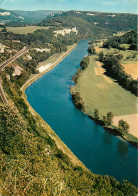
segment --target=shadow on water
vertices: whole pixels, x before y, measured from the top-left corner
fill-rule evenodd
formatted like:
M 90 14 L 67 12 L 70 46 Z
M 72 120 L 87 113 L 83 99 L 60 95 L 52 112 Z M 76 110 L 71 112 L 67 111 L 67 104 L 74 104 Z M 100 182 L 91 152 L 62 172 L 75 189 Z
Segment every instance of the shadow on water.
M 111 135 L 105 131 L 104 130 L 103 139 L 104 143 L 108 144 L 112 144 L 112 135 Z
M 126 155 L 128 152 L 128 143 L 127 142 L 119 141 L 117 145 L 117 149 L 119 154 L 122 155 Z

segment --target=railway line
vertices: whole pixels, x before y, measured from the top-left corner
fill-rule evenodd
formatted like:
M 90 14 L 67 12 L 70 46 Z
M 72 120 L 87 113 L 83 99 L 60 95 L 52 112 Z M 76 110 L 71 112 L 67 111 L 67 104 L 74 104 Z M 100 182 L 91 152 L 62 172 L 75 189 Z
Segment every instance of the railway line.
M 28 51 L 28 47 L 24 47 L 20 52 L 12 57 L 6 61 L 1 65 L 0 66 L 0 72 L 1 72 L 3 68 L 4 68 L 12 62 L 14 61 L 21 56 L 26 52 Z
M 29 47 L 27 46 L 26 46 L 20 51 L 19 52 L 19 53 L 15 55 L 6 61 L 1 65 L 0 66 L 0 95 L 3 103 L 8 104 L 8 101 L 4 92 L 1 81 L 1 71 L 7 66 L 21 56 L 28 51 Z

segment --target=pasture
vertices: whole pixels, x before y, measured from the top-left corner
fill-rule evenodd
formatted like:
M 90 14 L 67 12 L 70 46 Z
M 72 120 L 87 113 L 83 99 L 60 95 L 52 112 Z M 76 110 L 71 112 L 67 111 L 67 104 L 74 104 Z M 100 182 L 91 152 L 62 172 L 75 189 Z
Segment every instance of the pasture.
M 39 29 L 49 29 L 49 27 L 45 27 L 35 26 L 26 26 L 24 27 L 7 27 L 7 31 L 10 32 L 16 33 L 19 34 L 25 34 L 32 33 Z
M 99 112 L 100 118 L 108 112 L 113 112 L 114 116 L 119 116 L 133 114 L 137 113 L 137 109 L 136 106 L 138 99 L 135 95 L 124 89 L 120 86 L 114 81 L 110 78 L 104 75 L 103 69 L 98 75 L 96 69 L 99 69 L 99 67 L 94 59 L 97 56 L 90 56 L 90 63 L 87 69 L 81 73 L 79 78 L 78 80 L 78 84 L 74 87 L 74 91 L 78 91 L 80 94 L 85 104 L 85 108 L 87 113 L 92 116 L 93 116 L 93 112 L 95 108 L 99 110 Z

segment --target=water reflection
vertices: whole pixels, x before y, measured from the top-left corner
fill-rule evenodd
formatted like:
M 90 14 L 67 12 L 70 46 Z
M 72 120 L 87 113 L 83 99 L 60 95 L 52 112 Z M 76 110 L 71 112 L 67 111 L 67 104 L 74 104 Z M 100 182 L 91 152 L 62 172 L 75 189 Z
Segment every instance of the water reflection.
M 119 141 L 117 145 L 117 150 L 120 155 L 126 155 L 128 151 L 128 146 L 127 142 Z
M 105 131 L 104 132 L 103 137 L 103 141 L 108 144 L 112 144 L 112 135 Z

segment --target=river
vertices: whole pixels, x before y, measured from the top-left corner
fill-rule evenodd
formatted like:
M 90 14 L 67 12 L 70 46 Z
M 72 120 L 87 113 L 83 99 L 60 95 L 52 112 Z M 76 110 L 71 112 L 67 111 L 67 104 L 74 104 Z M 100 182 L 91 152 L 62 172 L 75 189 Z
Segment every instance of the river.
M 89 41 L 85 40 L 80 42 L 74 50 L 60 63 L 52 70 L 43 76 L 26 89 L 27 98 L 30 104 L 42 117 L 52 128 L 55 132 L 61 139 L 71 150 L 93 173 L 98 174 L 110 175 L 116 178 L 118 181 L 127 180 L 131 182 L 136 186 L 138 181 L 137 170 L 137 151 L 135 147 L 126 142 L 122 141 L 116 137 L 106 132 L 102 127 L 91 120 L 83 113 L 76 108 L 72 102 L 71 97 L 69 90 L 70 85 L 73 85 L 72 77 L 76 72 L 77 68 L 80 67 L 80 62 L 83 57 L 87 55 L 88 42 Z

